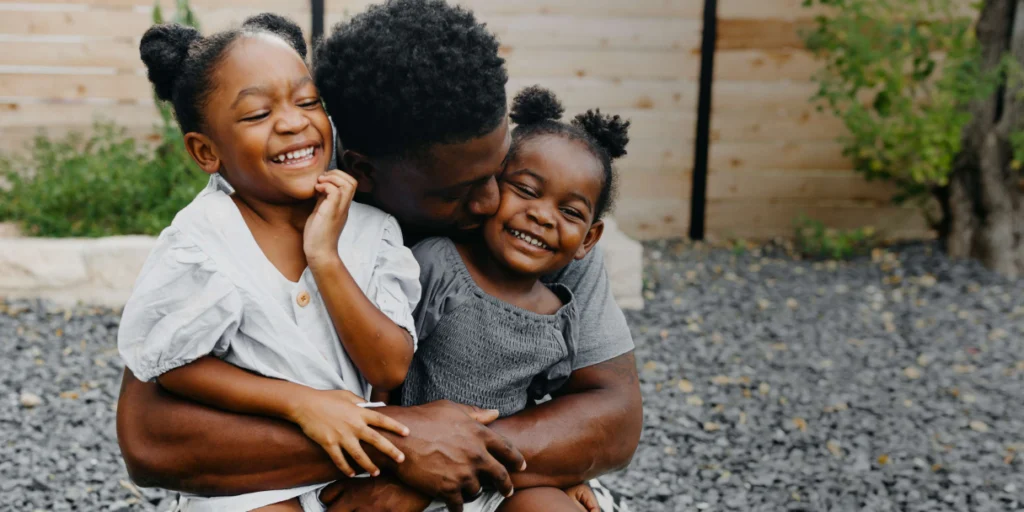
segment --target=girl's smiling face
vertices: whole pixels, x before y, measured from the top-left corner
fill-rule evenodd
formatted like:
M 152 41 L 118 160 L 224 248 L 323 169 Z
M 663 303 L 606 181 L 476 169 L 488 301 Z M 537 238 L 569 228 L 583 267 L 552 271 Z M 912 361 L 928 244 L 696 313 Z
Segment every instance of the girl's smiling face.
M 582 142 L 570 140 L 560 135 L 543 135 L 525 141 L 510 160 L 500 180 L 501 202 L 497 213 L 486 221 L 483 228 L 484 239 L 490 251 L 499 263 L 518 274 L 542 276 L 560 270 L 575 259 L 582 259 L 599 239 L 603 230 L 603 222 L 594 221 L 595 207 L 603 185 L 603 173 L 601 164 Z
M 224 54 L 210 78 L 214 86 L 204 106 L 205 125 L 203 134 L 192 132 L 186 135 L 186 145 L 195 160 L 208 173 L 221 172 L 242 197 L 270 203 L 287 203 L 314 198 L 317 178 L 327 170 L 333 142 L 331 126 L 309 72 L 298 53 L 279 37 L 265 34 L 242 36 Z

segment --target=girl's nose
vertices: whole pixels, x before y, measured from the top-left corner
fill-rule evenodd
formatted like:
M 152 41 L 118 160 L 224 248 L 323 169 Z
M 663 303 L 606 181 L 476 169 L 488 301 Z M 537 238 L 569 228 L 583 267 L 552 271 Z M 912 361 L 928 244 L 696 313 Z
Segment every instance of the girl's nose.
M 500 202 L 500 197 L 499 188 L 495 177 L 491 177 L 487 182 L 475 188 L 473 195 L 468 204 L 468 209 L 470 213 L 476 216 L 489 216 L 493 215 L 497 212 Z
M 299 133 L 309 126 L 310 122 L 309 120 L 301 109 L 293 108 L 287 110 L 279 119 L 276 125 L 276 129 L 282 133 Z
M 544 227 L 551 228 L 555 225 L 553 213 L 545 204 L 542 204 L 538 201 L 533 201 L 533 203 L 527 211 L 528 218 L 540 225 Z

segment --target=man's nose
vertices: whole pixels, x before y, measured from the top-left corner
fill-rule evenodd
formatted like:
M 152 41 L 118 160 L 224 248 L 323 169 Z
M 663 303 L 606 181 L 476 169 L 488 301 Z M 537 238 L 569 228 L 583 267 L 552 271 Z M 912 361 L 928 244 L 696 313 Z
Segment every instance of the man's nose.
M 485 183 L 479 186 L 474 190 L 474 194 L 468 204 L 468 209 L 471 214 L 478 216 L 489 216 L 494 215 L 497 211 L 500 203 L 499 188 L 495 177 L 493 177 Z

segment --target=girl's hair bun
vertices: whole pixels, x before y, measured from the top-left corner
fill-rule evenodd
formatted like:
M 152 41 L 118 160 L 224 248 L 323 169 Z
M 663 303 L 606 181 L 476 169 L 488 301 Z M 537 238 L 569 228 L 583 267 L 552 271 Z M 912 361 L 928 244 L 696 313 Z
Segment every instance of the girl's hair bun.
M 271 13 L 261 13 L 245 20 L 242 25 L 243 29 L 255 30 L 269 32 L 277 35 L 281 37 L 293 47 L 300 55 L 304 60 L 307 55 L 307 46 L 301 28 L 291 20 L 282 16 Z
M 194 28 L 176 24 L 161 24 L 153 26 L 144 33 L 140 45 L 140 55 L 148 70 L 148 78 L 154 86 L 158 98 L 167 101 L 171 100 L 175 81 L 180 75 L 191 45 L 202 38 L 200 32 Z
M 600 146 L 606 150 L 611 158 L 618 158 L 626 154 L 626 146 L 629 142 L 628 131 L 630 122 L 617 115 L 613 116 L 601 114 L 600 109 L 594 109 L 578 115 L 573 119 L 572 124 L 581 129 L 593 138 Z
M 536 85 L 525 88 L 514 97 L 510 115 L 511 120 L 518 125 L 530 125 L 548 121 L 556 121 L 560 119 L 565 110 L 554 94 L 549 90 Z

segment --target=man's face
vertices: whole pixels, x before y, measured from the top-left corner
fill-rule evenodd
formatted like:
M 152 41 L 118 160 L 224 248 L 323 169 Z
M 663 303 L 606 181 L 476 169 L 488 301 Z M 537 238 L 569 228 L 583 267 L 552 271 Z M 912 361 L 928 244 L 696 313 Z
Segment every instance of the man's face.
M 372 196 L 374 204 L 394 216 L 400 222 L 407 240 L 433 235 L 442 235 L 474 229 L 480 226 L 483 220 L 496 212 L 500 202 L 497 178 L 503 168 L 512 141 L 507 118 L 492 132 L 466 142 L 434 146 L 424 157 L 404 159 L 393 163 L 378 162 Z

